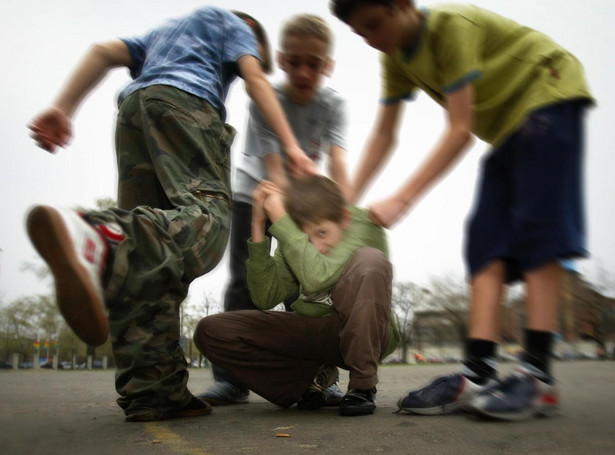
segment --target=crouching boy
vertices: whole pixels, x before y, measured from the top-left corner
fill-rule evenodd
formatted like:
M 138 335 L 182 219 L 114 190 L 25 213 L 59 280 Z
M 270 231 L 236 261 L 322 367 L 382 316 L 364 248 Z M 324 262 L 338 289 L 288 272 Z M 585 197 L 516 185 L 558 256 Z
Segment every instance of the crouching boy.
M 252 236 L 249 242 L 248 285 L 254 303 L 262 310 L 269 310 L 298 291 L 300 296 L 292 306 L 294 312 L 246 310 L 214 315 L 200 320 L 193 338 L 201 352 L 212 362 L 220 365 L 254 392 L 279 406 L 288 407 L 297 402 L 300 409 L 316 409 L 325 404 L 324 392 L 337 378 L 337 366 L 349 371 L 349 388 L 340 404 L 340 415 L 364 415 L 374 413 L 378 362 L 393 351 L 399 342 L 399 334 L 391 308 L 392 267 L 388 259 L 388 248 L 384 230 L 370 222 L 365 210 L 346 206 L 341 192 L 335 183 L 323 176 L 311 176 L 292 183 L 285 197 L 272 182 L 262 182 L 253 195 Z M 272 221 L 271 233 L 278 243 L 274 255 L 270 256 L 270 242 L 265 233 L 265 224 L 268 218 Z

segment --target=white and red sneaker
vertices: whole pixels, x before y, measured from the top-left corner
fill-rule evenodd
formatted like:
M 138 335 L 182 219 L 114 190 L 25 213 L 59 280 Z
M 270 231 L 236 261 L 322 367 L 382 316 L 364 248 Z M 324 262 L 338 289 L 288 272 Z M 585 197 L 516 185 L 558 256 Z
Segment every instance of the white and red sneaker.
M 27 231 L 35 248 L 49 266 L 54 277 L 57 303 L 65 320 L 78 337 L 89 345 L 97 346 L 103 344 L 108 337 L 109 327 L 106 315 L 102 284 L 102 278 L 106 265 L 108 245 L 105 239 L 98 230 L 88 223 L 75 211 L 40 205 L 33 207 L 27 216 Z

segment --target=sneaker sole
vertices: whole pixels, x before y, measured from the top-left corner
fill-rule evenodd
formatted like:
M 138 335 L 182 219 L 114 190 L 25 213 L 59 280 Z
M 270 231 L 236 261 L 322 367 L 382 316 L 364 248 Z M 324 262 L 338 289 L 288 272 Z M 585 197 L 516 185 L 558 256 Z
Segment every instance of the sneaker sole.
M 398 408 L 403 411 L 413 414 L 420 415 L 446 415 L 459 413 L 467 410 L 467 403 L 462 403 L 456 402 L 434 407 L 426 408 L 412 408 L 404 407 L 398 402 Z
M 160 421 L 181 418 L 197 417 L 204 416 L 211 414 L 213 409 L 210 405 L 206 408 L 195 410 L 187 410 L 181 411 L 165 416 L 161 414 L 156 413 L 152 413 L 134 414 L 126 416 L 125 421 L 128 422 L 143 422 Z
M 355 416 L 370 415 L 374 413 L 376 407 L 375 405 L 370 407 L 340 407 L 339 412 L 341 416 Z
M 80 263 L 69 233 L 60 214 L 53 208 L 45 206 L 37 206 L 30 211 L 27 218 L 27 232 L 35 248 L 48 265 L 54 277 L 57 303 L 61 313 L 69 326 L 81 340 L 89 345 L 96 346 L 102 345 L 108 337 L 109 328 L 107 319 L 104 309 L 104 304 L 95 288 L 87 271 Z
M 196 417 L 208 415 L 212 413 L 213 409 L 209 403 L 205 402 L 208 405 L 204 408 L 196 409 L 190 409 L 177 412 L 171 415 L 169 418 L 177 418 Z
M 326 400 L 323 392 L 311 391 L 305 394 L 297 403 L 297 410 L 318 410 L 326 405 Z
M 226 406 L 235 405 L 248 404 L 250 399 L 242 400 L 235 400 L 231 401 L 218 399 L 207 397 L 200 395 L 198 398 L 212 406 Z
M 329 407 L 338 407 L 340 404 L 343 397 L 343 395 L 342 395 L 338 397 L 328 397 L 326 398 L 324 406 Z
M 490 412 L 474 406 L 469 405 L 468 410 L 469 412 L 480 417 L 504 421 L 517 421 L 528 420 L 533 418 L 554 417 L 560 414 L 557 407 L 548 407 L 540 409 L 533 409 L 517 413 L 504 413 Z

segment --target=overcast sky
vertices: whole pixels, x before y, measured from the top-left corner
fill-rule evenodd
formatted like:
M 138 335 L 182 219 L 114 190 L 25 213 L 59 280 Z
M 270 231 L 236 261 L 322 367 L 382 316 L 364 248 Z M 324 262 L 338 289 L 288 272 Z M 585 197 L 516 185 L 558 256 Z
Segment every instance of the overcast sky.
M 7 303 L 20 297 L 48 291 L 35 276 L 20 269 L 25 262 L 38 259 L 24 232 L 24 214 L 36 202 L 67 207 L 93 207 L 97 199 L 116 196 L 116 175 L 113 139 L 117 92 L 130 80 L 124 68 L 112 72 L 86 100 L 74 118 L 74 138 L 69 147 L 52 156 L 34 146 L 25 127 L 29 120 L 51 102 L 75 64 L 93 42 L 140 34 L 167 18 L 180 16 L 205 3 L 244 11 L 262 21 L 276 49 L 280 24 L 291 15 L 302 12 L 318 13 L 328 21 L 336 37 L 336 67 L 332 77 L 325 82 L 346 98 L 348 107 L 348 162 L 353 173 L 376 111 L 379 89 L 377 54 L 328 12 L 328 1 L 260 0 L 195 1 L 129 0 L 3 0 L 0 4 L 0 54 L 4 59 L 1 89 L 0 134 L 2 141 L 0 168 L 2 214 L 0 224 L 0 302 Z M 615 274 L 615 196 L 613 120 L 615 116 L 613 73 L 614 14 L 611 0 L 478 0 L 473 2 L 542 31 L 576 54 L 584 65 L 591 88 L 599 104 L 588 116 L 586 175 L 589 245 L 593 258 L 579 262 L 580 271 L 591 277 L 601 268 Z M 431 276 L 452 275 L 463 277 L 462 238 L 464 221 L 471 204 L 479 161 L 487 148 L 479 141 L 458 166 L 416 206 L 389 234 L 396 280 L 426 284 Z M 362 201 L 362 205 L 389 194 L 405 179 L 437 139 L 443 124 L 443 110 L 424 95 L 406 107 L 398 149 Z M 232 157 L 236 164 L 243 148 L 247 98 L 240 80 L 232 88 L 227 104 L 229 120 L 238 130 Z M 190 299 L 200 298 L 204 292 L 220 299 L 228 276 L 226 257 L 214 271 L 192 283 Z M 271 78 L 278 81 L 284 75 L 278 70 Z M 424 0 L 418 6 L 428 6 L 437 2 Z

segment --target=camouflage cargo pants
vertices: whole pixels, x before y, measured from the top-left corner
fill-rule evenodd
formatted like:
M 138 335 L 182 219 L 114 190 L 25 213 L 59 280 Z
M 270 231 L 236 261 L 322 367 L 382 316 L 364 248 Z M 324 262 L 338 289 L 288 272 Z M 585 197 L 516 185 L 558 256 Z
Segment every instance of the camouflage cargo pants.
M 118 197 L 119 209 L 87 212 L 86 216 L 95 223 L 118 223 L 125 235 L 125 239 L 113 247 L 105 294 L 109 314 L 110 332 L 116 368 L 116 390 L 121 395 L 118 402 L 127 415 L 149 413 L 164 415 L 185 406 L 193 398 L 187 387 L 188 374 L 184 354 L 179 343 L 180 332 L 179 309 L 193 280 L 211 270 L 223 256 L 229 234 L 230 212 L 230 148 L 236 131 L 222 123 L 217 112 L 207 103 L 199 98 L 168 86 L 154 86 L 137 91 L 125 99 L 121 105 L 117 120 L 116 143 L 119 179 Z

